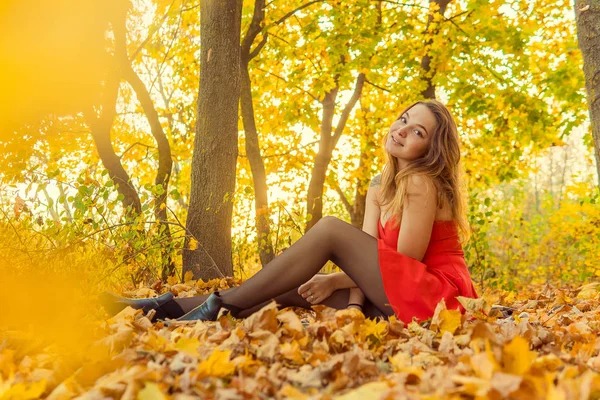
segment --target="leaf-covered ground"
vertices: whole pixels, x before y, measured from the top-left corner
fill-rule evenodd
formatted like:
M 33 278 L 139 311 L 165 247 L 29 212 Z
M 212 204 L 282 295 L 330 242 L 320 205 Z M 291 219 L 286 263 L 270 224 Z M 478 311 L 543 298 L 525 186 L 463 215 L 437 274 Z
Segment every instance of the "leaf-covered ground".
M 161 322 L 153 324 L 142 312 L 127 308 L 117 315 L 98 323 L 96 335 L 82 357 L 68 360 L 52 346 L 27 347 L 22 344 L 27 340 L 5 331 L 0 346 L 0 399 L 8 398 L 167 399 L 214 398 L 219 399 L 288 398 L 396 399 L 401 398 L 460 398 L 583 399 L 600 397 L 600 338 L 599 298 L 597 284 L 591 284 L 579 288 L 531 287 L 518 292 L 489 291 L 479 300 L 464 299 L 466 314 L 446 309 L 442 302 L 431 320 L 407 325 L 397 320 L 368 320 L 357 310 L 334 310 L 317 305 L 314 312 L 289 308 L 278 312 L 274 302 L 243 321 L 223 315 L 218 322 L 195 322 L 166 326 Z M 230 281 L 205 283 L 189 281 L 184 284 L 169 284 L 141 289 L 129 294 L 144 297 L 169 290 L 182 298 L 229 285 Z M 515 309 L 508 319 L 491 307 L 495 303 Z

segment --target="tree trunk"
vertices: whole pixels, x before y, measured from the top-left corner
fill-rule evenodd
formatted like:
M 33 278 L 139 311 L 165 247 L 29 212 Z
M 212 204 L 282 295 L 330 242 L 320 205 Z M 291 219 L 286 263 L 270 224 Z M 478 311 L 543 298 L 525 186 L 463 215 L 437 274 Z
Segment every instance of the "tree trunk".
M 330 92 L 326 94 L 322 103 L 323 107 L 323 118 L 321 128 L 319 150 L 316 156 L 308 191 L 307 206 L 307 217 L 306 232 L 322 218 L 322 210 L 323 204 L 322 200 L 326 175 L 329 163 L 333 152 L 342 134 L 350 114 L 361 95 L 365 80 L 365 75 L 361 72 L 357 78 L 354 92 L 344 109 L 334 133 L 332 134 L 333 129 L 332 122 L 335 111 L 335 101 L 339 87 L 337 86 Z
M 242 62 L 241 71 L 241 105 L 243 122 L 246 139 L 245 145 L 246 153 L 250 164 L 254 186 L 255 198 L 255 220 L 257 231 L 257 242 L 260 259 L 263 267 L 274 258 L 274 254 L 273 247 L 271 241 L 269 218 L 270 214 L 268 200 L 268 189 L 264 164 L 260 151 L 257 131 L 255 123 L 253 105 L 251 91 L 251 83 L 247 63 Z
M 578 41 L 583 57 L 583 66 L 586 82 L 586 87 L 592 133 L 593 137 L 598 183 L 600 187 L 600 0 L 575 0 L 575 7 Z
M 138 100 L 142 106 L 158 148 L 158 167 L 155 179 L 156 191 L 154 195 L 154 213 L 156 220 L 160 221 L 162 233 L 166 236 L 166 243 L 162 246 L 164 250 L 162 256 L 163 265 L 161 271 L 162 279 L 165 280 L 175 272 L 175 266 L 172 260 L 170 247 L 171 235 L 167 214 L 166 203 L 168 192 L 168 186 L 172 169 L 172 156 L 169 142 L 161 124 L 152 99 L 144 83 L 133 69 L 127 53 L 126 30 L 126 15 L 115 22 L 113 27 L 115 34 L 115 56 L 118 60 L 122 75 L 131 86 L 135 92 Z
M 231 249 L 231 226 L 236 174 L 236 164 L 238 153 L 238 107 L 240 91 L 240 58 L 241 0 L 214 1 L 210 0 L 201 0 L 201 47 L 200 80 L 196 129 L 192 162 L 190 202 L 186 225 L 189 233 L 198 243 L 192 241 L 190 236 L 186 237 L 183 259 L 183 272 L 192 271 L 194 278 L 209 279 L 233 275 L 233 269 Z
M 426 99 L 435 99 L 435 86 L 433 83 L 433 79 L 435 75 L 436 71 L 431 69 L 431 58 L 428 52 L 422 59 L 421 64 L 423 78 L 427 84 L 426 89 L 421 92 L 422 97 Z M 434 20 L 434 13 L 430 11 L 425 31 L 428 32 L 431 30 L 431 38 L 426 41 L 425 46 L 428 47 L 433 43 L 433 37 L 439 32 L 439 28 L 431 29 L 430 27 Z M 430 0 L 430 8 L 433 3 L 437 4 L 440 8 L 436 12 L 442 15 L 445 13 L 448 3 L 449 5 L 450 0 Z
M 322 103 L 323 109 L 323 115 L 320 133 L 319 151 L 316 156 L 314 165 L 311 174 L 311 179 L 309 183 L 307 203 L 307 220 L 306 231 L 308 231 L 318 220 L 322 218 L 322 203 L 323 187 L 325 180 L 326 173 L 333 149 L 330 144 L 331 140 L 332 122 L 335 112 L 335 101 L 338 90 L 337 85 L 334 89 L 326 94 Z
M 256 0 L 255 2 L 253 18 L 241 44 L 241 65 L 240 69 L 241 79 L 241 92 L 240 99 L 241 111 L 246 140 L 245 145 L 246 154 L 250 163 L 255 195 L 255 221 L 257 232 L 257 243 L 260 260 L 263 267 L 274 258 L 274 250 L 271 242 L 270 223 L 270 213 L 268 201 L 268 189 L 264 164 L 260 151 L 257 129 L 254 114 L 254 108 L 251 89 L 252 85 L 249 70 L 249 63 L 258 53 L 266 43 L 267 35 L 265 34 L 262 40 L 251 53 L 251 47 L 256 37 L 261 30 L 261 23 L 264 19 L 265 0 Z
M 92 134 L 99 156 L 110 177 L 116 186 L 119 193 L 124 196 L 122 202 L 127 214 L 134 215 L 139 215 L 141 212 L 141 203 L 138 194 L 131 181 L 129 176 L 123 167 L 119 158 L 115 152 L 111 142 L 110 133 L 116 113 L 116 104 L 118 93 L 119 79 L 116 75 L 110 77 L 106 82 L 100 116 L 96 117 L 95 111 L 90 107 L 84 111 L 84 116 Z

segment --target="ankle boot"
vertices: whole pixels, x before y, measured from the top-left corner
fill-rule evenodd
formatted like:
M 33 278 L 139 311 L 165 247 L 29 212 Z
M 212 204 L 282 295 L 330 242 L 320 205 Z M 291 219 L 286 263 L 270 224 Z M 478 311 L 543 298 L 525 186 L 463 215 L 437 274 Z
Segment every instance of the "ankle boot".
M 132 299 L 130 298 L 122 297 L 110 292 L 103 292 L 100 296 L 100 302 L 111 315 L 115 315 L 126 307 L 130 306 L 135 309 L 142 309 L 146 313 L 153 309 L 159 309 L 160 307 L 174 298 L 173 294 L 169 292 L 155 298 Z
M 222 309 L 230 313 L 235 317 L 238 315 L 241 309 L 237 307 L 223 303 L 223 301 L 218 292 L 214 292 L 200 305 L 190 311 L 186 314 L 176 319 L 179 321 L 202 320 L 200 321 L 216 321 L 219 313 Z

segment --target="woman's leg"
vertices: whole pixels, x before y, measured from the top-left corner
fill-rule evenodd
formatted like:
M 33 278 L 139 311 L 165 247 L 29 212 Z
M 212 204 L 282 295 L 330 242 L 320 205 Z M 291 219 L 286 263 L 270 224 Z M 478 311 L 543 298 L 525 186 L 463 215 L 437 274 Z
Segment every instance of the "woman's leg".
M 246 310 L 284 294 L 304 283 L 317 273 L 328 260 L 332 261 L 346 273 L 360 288 L 371 303 L 385 315 L 392 315 L 393 311 L 386 297 L 378 263 L 377 240 L 368 234 L 345 222 L 333 217 L 325 217 L 296 242 L 244 283 L 221 294 L 224 303 Z
M 312 304 L 308 302 L 301 296 L 297 292 L 297 287 L 287 292 L 274 298 L 280 309 L 287 307 L 299 307 L 307 309 L 311 309 Z M 336 309 L 346 309 L 349 299 L 350 289 L 341 289 L 333 292 L 331 296 L 324 300 L 321 304 Z M 183 311 L 183 313 L 179 315 L 168 316 L 168 318 L 176 318 L 190 311 L 201 304 L 208 298 L 208 294 L 185 298 L 178 298 L 171 300 L 176 302 Z M 367 299 L 363 306 L 363 312 L 365 316 L 369 318 L 382 317 L 388 317 L 384 314 Z M 237 317 L 245 318 L 267 305 L 272 300 L 268 300 L 250 308 L 242 311 Z M 222 291 L 219 293 L 226 293 L 226 291 Z
M 280 309 L 287 307 L 299 307 L 311 310 L 312 304 L 308 302 L 297 292 L 298 288 L 297 287 L 287 292 L 274 298 Z M 332 295 L 319 304 L 327 306 L 336 309 L 343 309 L 347 308 L 348 301 L 349 297 L 350 289 L 341 289 L 333 292 Z M 377 309 L 370 301 L 366 300 L 363 306 L 363 313 L 367 318 L 384 317 L 388 317 Z M 248 309 L 244 310 L 240 312 L 239 317 L 245 318 L 258 311 L 271 301 L 266 301 Z

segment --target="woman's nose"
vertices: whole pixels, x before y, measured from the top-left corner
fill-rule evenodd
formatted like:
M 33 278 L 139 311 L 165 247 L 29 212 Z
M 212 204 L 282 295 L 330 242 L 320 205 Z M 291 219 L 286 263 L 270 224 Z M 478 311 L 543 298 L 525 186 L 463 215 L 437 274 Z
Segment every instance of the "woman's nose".
M 406 127 L 402 127 L 404 128 L 399 129 L 398 134 L 403 137 L 406 137 L 407 133 L 407 131 Z

